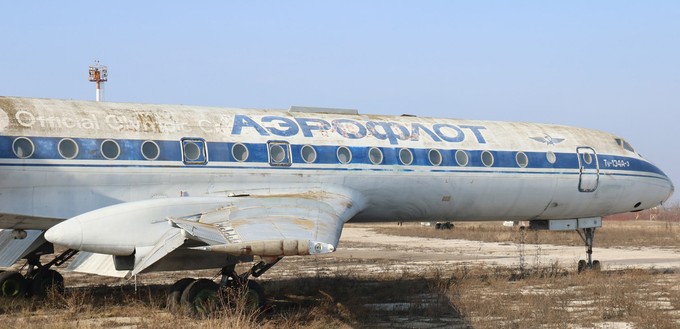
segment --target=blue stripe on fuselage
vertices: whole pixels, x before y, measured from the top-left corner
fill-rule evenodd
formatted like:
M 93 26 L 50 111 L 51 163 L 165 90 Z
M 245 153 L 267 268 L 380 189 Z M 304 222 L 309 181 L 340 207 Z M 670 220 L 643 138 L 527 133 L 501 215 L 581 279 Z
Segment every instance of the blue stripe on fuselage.
M 447 170 L 443 167 L 460 167 L 455 160 L 456 149 L 437 149 L 441 154 L 442 162 L 438 167 L 430 163 L 428 155 L 431 149 L 409 148 L 413 156 L 413 161 L 409 166 L 402 164 L 399 158 L 400 147 L 376 147 L 383 152 L 383 162 L 378 165 L 373 165 L 368 156 L 370 146 L 346 146 L 352 151 L 352 160 L 350 165 L 367 165 L 377 166 L 376 169 L 386 166 L 400 166 L 404 171 L 413 166 L 430 167 L 434 170 Z M 145 140 L 119 139 L 115 140 L 121 148 L 120 156 L 115 160 L 108 160 L 101 154 L 100 147 L 104 139 L 72 138 L 79 146 L 78 155 L 71 161 L 84 160 L 100 160 L 111 161 L 107 165 L 115 166 L 114 162 L 118 160 L 135 161 L 147 161 L 140 151 Z M 598 154 L 599 170 L 618 171 L 633 171 L 657 174 L 665 176 L 663 172 L 653 165 L 641 159 L 623 156 Z M 527 169 L 577 169 L 579 166 L 577 153 L 555 153 L 556 159 L 555 164 L 547 161 L 546 152 L 524 152 L 528 159 Z M 62 160 L 58 150 L 58 143 L 63 138 L 45 137 L 29 137 L 35 146 L 35 152 L 29 159 Z M 207 142 L 209 163 L 237 162 L 231 151 L 236 142 Z M 180 141 L 155 140 L 161 151 L 157 161 L 183 161 Z M 337 157 L 338 146 L 312 145 L 317 154 L 314 164 L 341 164 Z M 493 155 L 494 163 L 490 168 L 520 168 L 516 161 L 517 151 L 488 151 Z M 245 163 L 269 163 L 267 143 L 241 143 L 248 148 L 249 156 Z M 19 159 L 12 150 L 13 136 L 0 136 L 0 159 Z M 482 162 L 482 154 L 485 150 L 464 150 L 468 155 L 469 162 L 466 167 L 479 168 L 488 168 Z M 302 144 L 292 144 L 290 147 L 293 164 L 304 164 L 301 154 Z M 289 168 L 283 166 L 275 168 Z

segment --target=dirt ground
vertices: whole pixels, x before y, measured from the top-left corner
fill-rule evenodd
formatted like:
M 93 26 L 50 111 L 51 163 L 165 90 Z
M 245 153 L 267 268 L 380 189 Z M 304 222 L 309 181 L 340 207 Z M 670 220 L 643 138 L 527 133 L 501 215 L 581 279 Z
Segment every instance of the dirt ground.
M 521 249 L 527 263 L 537 262 L 545 265 L 557 262 L 563 266 L 573 266 L 574 270 L 579 259 L 585 259 L 585 246 L 562 246 L 547 244 L 527 244 L 521 245 L 505 242 L 492 243 L 457 239 L 443 239 L 388 235 L 374 232 L 374 227 L 385 226 L 394 226 L 394 224 L 380 224 L 364 225 L 356 224 L 347 226 L 343 231 L 338 251 L 328 257 L 374 259 L 397 259 L 406 266 L 413 264 L 445 265 L 478 264 L 505 266 L 519 265 Z M 600 260 L 604 269 L 613 270 L 631 268 L 680 269 L 680 249 L 671 247 L 666 248 L 652 247 L 622 247 L 606 248 L 598 247 L 596 234 L 593 258 Z M 540 234 L 553 234 L 545 231 Z M 352 247 L 343 248 L 345 244 Z

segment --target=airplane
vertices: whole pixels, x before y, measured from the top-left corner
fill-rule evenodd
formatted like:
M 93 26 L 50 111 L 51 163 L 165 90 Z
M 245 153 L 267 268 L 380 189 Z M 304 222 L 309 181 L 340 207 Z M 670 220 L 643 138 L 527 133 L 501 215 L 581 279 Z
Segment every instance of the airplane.
M 4 296 L 44 296 L 48 289 L 64 290 L 63 277 L 54 268 L 75 256 L 68 269 L 88 273 L 129 278 L 143 272 L 220 269 L 221 281 L 187 278 L 175 282 L 168 297 L 170 305 L 196 311 L 219 291 L 244 288 L 257 306 L 264 305 L 264 291 L 254 280 L 286 256 L 321 255 L 335 251 L 345 222 L 498 221 L 528 221 L 533 229 L 574 230 L 583 237 L 587 257 L 578 262 L 578 271 L 600 267 L 600 262 L 591 258 L 595 230 L 602 226 L 602 216 L 647 209 L 663 204 L 674 192 L 674 185 L 664 172 L 638 154 L 623 138 L 606 132 L 563 125 L 360 114 L 357 110 L 292 106 L 289 110 L 265 110 L 7 97 L 0 98 L 0 266 L 6 268 L 25 258 L 25 273 L 8 270 L 0 273 L 0 293 Z M 55 244 L 67 248 L 48 263 L 40 258 L 55 252 Z M 236 274 L 235 265 L 244 262 L 254 264 L 249 271 Z

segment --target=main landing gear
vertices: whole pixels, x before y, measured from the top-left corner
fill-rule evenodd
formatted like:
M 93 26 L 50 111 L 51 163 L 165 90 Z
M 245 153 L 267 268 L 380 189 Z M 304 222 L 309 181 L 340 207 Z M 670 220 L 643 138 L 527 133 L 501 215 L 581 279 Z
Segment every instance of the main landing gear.
M 56 257 L 51 261 L 43 265 L 39 260 L 41 253 L 35 252 L 26 257 L 27 263 L 26 275 L 22 275 L 19 271 L 7 271 L 0 273 L 0 296 L 13 298 L 34 296 L 39 297 L 45 297 L 51 290 L 62 295 L 64 291 L 64 280 L 60 273 L 50 268 L 53 266 L 59 266 L 76 254 L 77 250 L 69 249 Z
M 242 307 L 248 311 L 255 311 L 263 309 L 266 302 L 263 288 L 256 282 L 249 279 L 250 275 L 257 278 L 283 258 L 279 257 L 258 262 L 248 271 L 240 275 L 235 272 L 235 264 L 228 265 L 221 269 L 220 273 L 221 277 L 219 284 L 209 279 L 182 278 L 173 284 L 168 295 L 167 306 L 171 312 L 183 311 L 190 315 L 198 317 L 205 317 L 216 311 L 221 307 L 226 306 Z
M 435 229 L 438 230 L 450 230 L 454 229 L 454 224 L 450 222 L 437 222 L 435 225 Z

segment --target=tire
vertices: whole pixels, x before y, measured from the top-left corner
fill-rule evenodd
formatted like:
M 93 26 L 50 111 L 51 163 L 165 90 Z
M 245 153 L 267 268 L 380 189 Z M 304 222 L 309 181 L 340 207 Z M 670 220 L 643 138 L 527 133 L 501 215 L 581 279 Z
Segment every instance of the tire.
M 188 286 L 197 279 L 191 278 L 183 278 L 174 283 L 170 289 L 167 298 L 166 306 L 169 311 L 173 313 L 179 311 L 181 308 L 181 298 L 184 291 Z
M 37 275 L 32 279 L 30 285 L 32 294 L 37 297 L 46 297 L 51 290 L 60 295 L 64 293 L 64 280 L 62 275 L 58 272 L 54 270 L 45 270 L 43 271 L 39 271 Z
M 579 273 L 583 272 L 587 267 L 587 264 L 585 260 L 579 260 L 577 268 Z
M 600 271 L 601 269 L 601 264 L 599 260 L 595 260 L 593 261 L 593 265 L 592 269 L 596 271 Z
M 264 290 L 262 286 L 258 283 L 254 281 L 250 280 L 247 281 L 246 302 L 246 307 L 251 310 L 256 310 L 258 311 L 263 309 L 266 305 L 266 300 Z
M 8 271 L 0 273 L 0 296 L 13 298 L 25 296 L 27 289 L 27 282 L 25 278 L 19 273 L 14 271 Z
M 180 299 L 183 309 L 190 315 L 201 318 L 208 317 L 221 304 L 218 292 L 219 285 L 210 279 L 198 279 L 187 286 L 184 290 Z

